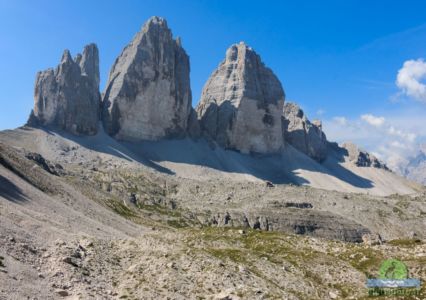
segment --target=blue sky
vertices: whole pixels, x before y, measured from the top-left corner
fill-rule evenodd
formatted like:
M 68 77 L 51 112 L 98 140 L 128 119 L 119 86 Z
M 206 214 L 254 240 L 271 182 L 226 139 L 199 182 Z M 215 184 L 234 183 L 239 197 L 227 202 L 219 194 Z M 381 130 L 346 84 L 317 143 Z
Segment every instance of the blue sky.
M 384 158 L 390 155 L 379 151 L 382 143 L 404 142 L 403 136 L 413 133 L 416 137 L 410 143 L 415 145 L 424 141 L 426 134 L 424 116 L 426 116 L 426 100 L 409 93 L 403 82 L 398 88 L 396 81 L 398 72 L 406 61 L 426 58 L 426 1 L 420 1 L 184 1 L 129 1 L 60 1 L 0 0 L 0 82 L 1 92 L 0 129 L 12 128 L 23 125 L 33 105 L 33 86 L 36 72 L 57 65 L 64 49 L 70 49 L 75 56 L 87 43 L 96 42 L 100 50 L 101 84 L 102 91 L 112 63 L 124 47 L 150 16 L 158 15 L 166 18 L 175 36 L 182 37 L 183 45 L 191 59 L 191 80 L 194 107 L 198 101 L 204 82 L 223 58 L 226 50 L 231 44 L 244 41 L 254 48 L 281 80 L 289 100 L 299 103 L 310 117 L 323 119 L 326 132 L 330 138 L 338 141 L 353 140 Z M 367 123 L 365 115 L 384 119 L 381 125 Z

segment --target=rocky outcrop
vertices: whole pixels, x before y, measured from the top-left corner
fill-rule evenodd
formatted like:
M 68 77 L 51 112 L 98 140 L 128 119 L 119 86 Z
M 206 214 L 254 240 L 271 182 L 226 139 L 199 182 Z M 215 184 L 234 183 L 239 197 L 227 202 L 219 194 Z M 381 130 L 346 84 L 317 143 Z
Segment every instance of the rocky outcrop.
M 320 162 L 326 158 L 327 154 L 327 140 L 325 135 L 322 130 L 322 125 L 320 121 L 316 121 L 310 122 L 304 113 L 297 104 L 288 102 L 284 104 L 283 117 L 283 133 L 285 141 L 290 144 L 298 150 L 304 153 L 314 159 Z
M 281 118 L 285 95 L 280 82 L 271 70 L 265 66 L 256 52 L 244 43 L 232 46 L 227 50 L 225 59 L 213 73 L 204 86 L 199 104 L 196 109 L 203 134 L 215 141 L 222 147 L 233 149 L 246 153 L 254 152 L 259 153 L 272 153 L 279 152 L 283 146 L 283 142 Z
M 224 227 L 242 227 L 262 230 L 267 231 L 278 231 L 296 234 L 313 236 L 350 242 L 362 242 L 362 237 L 371 231 L 362 225 L 333 213 L 313 210 L 307 211 L 294 208 L 272 212 L 259 210 L 255 212 L 249 212 L 231 211 L 223 213 L 219 212 L 208 216 L 197 216 L 198 221 L 203 224 L 211 226 Z
M 185 136 L 187 130 L 187 126 L 191 108 L 191 93 L 189 77 L 190 68 L 188 55 L 182 47 L 180 39 L 174 40 L 165 20 L 158 17 L 152 17 L 145 24 L 140 32 L 136 34 L 132 42 L 125 48 L 116 60 L 111 70 L 107 84 L 103 101 L 103 120 L 106 131 L 115 138 L 128 141 L 149 140 L 156 140 L 164 138 Z
M 97 133 L 99 118 L 100 97 L 99 92 L 99 58 L 97 46 L 93 43 L 85 47 L 82 54 L 78 54 L 74 61 L 68 49 L 64 51 L 60 64 L 56 69 L 50 69 L 37 73 L 34 95 L 35 104 L 28 121 L 28 125 L 39 125 L 52 126 L 76 134 L 92 135 Z
M 57 176 L 64 175 L 64 168 L 58 163 L 53 163 L 45 159 L 41 154 L 33 152 L 27 152 L 26 154 L 25 152 L 25 157 L 30 160 L 33 161 L 40 167 L 49 173 Z
M 369 153 L 366 151 L 359 149 L 355 144 L 348 142 L 347 143 L 343 143 L 341 147 L 345 153 L 345 157 L 351 162 L 355 164 L 356 166 L 361 167 L 371 167 L 383 169 L 388 170 L 388 168 L 386 165 L 373 155 Z

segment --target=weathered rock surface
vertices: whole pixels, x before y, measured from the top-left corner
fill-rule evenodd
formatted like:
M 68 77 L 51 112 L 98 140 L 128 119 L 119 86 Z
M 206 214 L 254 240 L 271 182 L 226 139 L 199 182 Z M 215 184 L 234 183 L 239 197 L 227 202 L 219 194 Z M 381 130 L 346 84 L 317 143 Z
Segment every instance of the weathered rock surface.
M 112 67 L 106 87 L 103 103 L 103 120 L 106 131 L 117 139 L 130 141 L 147 140 L 155 140 L 171 137 L 180 137 L 186 134 L 188 119 L 191 108 L 191 93 L 189 77 L 190 68 L 189 63 L 189 58 L 182 46 L 179 38 L 174 40 L 165 20 L 158 17 L 152 17 L 145 24 L 140 32 L 136 34 L 132 42 L 126 46 Z
M 311 123 L 297 104 L 288 102 L 284 104 L 283 115 L 283 133 L 285 141 L 290 144 L 298 150 L 304 153 L 314 159 L 320 162 L 326 158 L 327 154 L 327 140 L 325 135 L 322 130 L 322 125 L 320 121 L 315 120 Z
M 33 152 L 27 152 L 25 155 L 26 158 L 30 160 L 35 162 L 36 164 L 49 173 L 53 175 L 59 176 L 63 174 L 64 174 L 64 170 L 62 166 L 58 163 L 54 164 L 51 162 L 45 159 L 41 154 Z
M 343 143 L 341 147 L 346 153 L 345 154 L 349 161 L 354 163 L 356 166 L 361 167 L 372 167 L 377 168 L 384 169 L 388 170 L 388 167 L 386 165 L 373 155 L 369 153 L 366 151 L 360 149 L 354 144 L 349 142 L 347 143 Z
M 201 132 L 200 124 L 197 115 L 197 113 L 194 108 L 191 107 L 191 108 L 188 120 L 188 127 L 187 125 L 188 131 L 188 136 L 194 139 L 196 139 L 200 138 L 202 133 Z
M 99 56 L 97 47 L 94 43 L 85 47 L 82 55 L 78 54 L 74 61 L 68 50 L 65 50 L 60 63 L 56 69 L 50 69 L 37 73 L 34 95 L 35 104 L 28 121 L 28 125 L 46 125 L 56 127 L 67 131 L 76 134 L 92 135 L 97 133 L 99 118 L 100 97 L 99 90 Z
M 233 45 L 227 50 L 225 59 L 213 73 L 206 83 L 202 92 L 201 99 L 196 109 L 203 134 L 214 140 L 222 147 L 238 150 L 244 153 L 254 152 L 259 153 L 272 153 L 279 152 L 283 145 L 281 117 L 285 95 L 280 82 L 271 70 L 264 65 L 259 56 L 253 49 L 242 43 Z

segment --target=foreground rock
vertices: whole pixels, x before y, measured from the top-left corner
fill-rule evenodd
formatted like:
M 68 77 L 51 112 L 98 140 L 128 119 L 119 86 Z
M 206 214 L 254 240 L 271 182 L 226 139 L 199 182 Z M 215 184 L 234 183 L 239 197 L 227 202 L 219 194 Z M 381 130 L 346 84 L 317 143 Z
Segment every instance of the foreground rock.
M 132 42 L 125 48 L 112 67 L 105 91 L 103 115 L 104 127 L 108 133 L 118 139 L 131 141 L 146 140 L 157 140 L 163 138 L 185 136 L 191 105 L 191 94 L 189 76 L 190 69 L 188 56 L 181 45 L 180 39 L 174 40 L 165 20 L 155 16 L 147 21 L 140 32 L 136 34 Z
M 283 117 L 283 132 L 286 143 L 287 142 L 300 151 L 320 162 L 324 160 L 327 156 L 327 140 L 325 135 L 322 130 L 322 126 L 320 121 L 310 122 L 304 113 L 297 104 L 288 102 L 284 104 Z
M 197 111 L 203 133 L 223 147 L 238 150 L 244 153 L 254 152 L 259 153 L 275 153 L 280 151 L 283 146 L 281 116 L 285 95 L 280 82 L 271 70 L 264 65 L 259 56 L 254 50 L 243 43 L 231 46 L 227 51 L 225 59 L 213 73 L 205 85 Z
M 84 48 L 83 54 L 78 54 L 74 61 L 68 50 L 65 50 L 60 63 L 56 69 L 50 69 L 37 73 L 34 95 L 35 104 L 28 121 L 28 125 L 37 125 L 52 126 L 76 134 L 92 135 L 97 133 L 99 118 L 100 97 L 99 92 L 99 56 L 97 46 L 93 43 Z

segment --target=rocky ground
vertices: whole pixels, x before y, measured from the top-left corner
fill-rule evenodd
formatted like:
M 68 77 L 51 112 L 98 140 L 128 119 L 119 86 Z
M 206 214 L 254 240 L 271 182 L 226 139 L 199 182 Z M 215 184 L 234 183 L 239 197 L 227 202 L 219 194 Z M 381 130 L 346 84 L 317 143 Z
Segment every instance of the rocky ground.
M 398 258 L 408 265 L 410 277 L 426 279 L 426 250 L 425 235 L 426 195 L 421 191 L 412 195 L 390 195 L 385 197 L 323 190 L 286 184 L 273 184 L 262 181 L 231 181 L 227 178 L 198 181 L 165 174 L 127 159 L 85 149 L 63 148 L 63 154 L 45 149 L 42 155 L 29 150 L 0 144 L 0 299 L 296 299 L 362 299 L 368 296 L 364 284 L 367 277 L 376 276 L 382 259 Z M 426 298 L 423 291 L 416 299 Z

